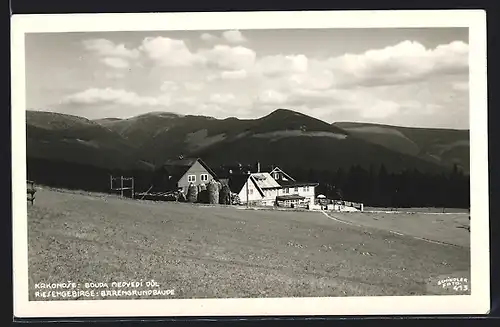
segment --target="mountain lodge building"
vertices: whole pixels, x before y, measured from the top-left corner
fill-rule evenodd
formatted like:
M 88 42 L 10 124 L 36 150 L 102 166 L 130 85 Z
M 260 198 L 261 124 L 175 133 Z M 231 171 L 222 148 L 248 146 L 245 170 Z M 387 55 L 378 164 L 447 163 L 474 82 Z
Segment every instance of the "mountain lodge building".
M 195 184 L 199 190 L 202 184 L 207 185 L 211 180 L 216 179 L 216 175 L 208 165 L 204 161 L 199 158 L 184 158 L 180 157 L 180 159 L 168 160 L 156 169 L 155 187 L 164 191 L 181 191 L 186 195 L 190 184 Z
M 256 204 L 266 206 L 301 207 L 306 207 L 314 204 L 315 196 L 315 189 L 318 183 L 304 182 L 298 182 L 279 168 L 275 167 L 270 173 L 266 172 L 260 172 L 241 175 L 241 174 L 230 176 L 228 179 L 230 188 L 232 192 L 238 194 L 241 203 Z

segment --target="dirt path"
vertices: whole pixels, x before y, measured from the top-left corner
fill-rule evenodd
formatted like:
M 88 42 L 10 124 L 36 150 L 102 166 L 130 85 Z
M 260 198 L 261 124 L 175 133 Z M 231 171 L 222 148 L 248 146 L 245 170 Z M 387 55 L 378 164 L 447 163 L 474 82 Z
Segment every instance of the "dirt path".
M 333 212 L 322 212 L 330 219 L 343 223 L 351 224 L 357 226 L 369 227 L 378 229 L 388 231 L 397 235 L 404 235 L 428 242 L 446 245 L 452 245 L 466 247 L 470 247 L 470 234 L 468 230 L 469 225 L 468 214 L 460 213 L 447 214 L 433 213 L 384 213 L 360 212 L 346 213 L 342 214 Z

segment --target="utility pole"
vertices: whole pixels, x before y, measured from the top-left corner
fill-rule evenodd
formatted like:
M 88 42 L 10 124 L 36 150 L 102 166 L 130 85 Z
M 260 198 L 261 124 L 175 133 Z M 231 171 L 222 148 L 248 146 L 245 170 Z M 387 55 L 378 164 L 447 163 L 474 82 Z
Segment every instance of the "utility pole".
M 248 174 L 248 176 L 246 184 L 246 191 L 247 205 L 247 209 L 249 206 L 249 188 L 250 174 Z
M 121 183 L 121 189 L 120 187 L 121 191 L 121 196 L 122 198 L 124 194 L 123 189 L 124 185 L 123 184 L 123 176 L 120 177 Z
M 131 182 L 132 180 L 131 191 L 131 196 L 133 200 L 134 197 L 134 179 L 132 176 Z

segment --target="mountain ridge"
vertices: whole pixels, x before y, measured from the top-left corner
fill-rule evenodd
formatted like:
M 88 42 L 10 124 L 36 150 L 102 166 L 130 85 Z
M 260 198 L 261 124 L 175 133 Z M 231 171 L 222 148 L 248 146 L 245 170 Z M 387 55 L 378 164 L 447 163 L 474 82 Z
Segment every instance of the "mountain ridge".
M 371 143 L 380 145 L 391 150 L 409 154 L 426 160 L 451 166 L 456 164 L 462 169 L 468 173 L 470 169 L 470 150 L 469 135 L 470 131 L 467 129 L 447 129 L 427 128 L 405 127 L 380 124 L 345 122 L 332 124 L 349 131 L 353 136 Z
M 332 125 L 347 128 L 356 126 L 367 125 L 383 127 L 387 127 L 407 129 L 419 130 L 440 131 L 445 130 L 449 131 L 468 132 L 471 130 L 467 128 L 456 128 L 436 127 L 414 126 L 393 125 L 389 124 L 375 123 L 365 122 L 343 121 L 337 121 L 331 123 Z
M 441 148 L 434 141 L 429 157 L 416 153 L 428 133 L 440 133 L 447 137 L 446 141 L 452 141 L 454 136 L 446 129 L 436 129 L 416 128 L 420 131 L 409 137 L 401 131 L 402 127 L 379 124 L 342 122 L 332 124 L 289 109 L 279 108 L 266 115 L 255 119 L 240 119 L 233 117 L 222 119 L 198 115 L 180 115 L 166 111 L 147 113 L 128 118 L 106 118 L 90 120 L 82 117 L 51 112 L 52 119 L 41 111 L 27 111 L 28 149 L 28 156 L 70 160 L 106 166 L 110 156 L 117 158 L 110 161 L 122 162 L 126 165 L 145 168 L 141 162 L 147 162 L 148 170 L 169 158 L 180 156 L 200 156 L 213 165 L 219 165 L 227 161 L 267 161 L 289 168 L 304 166 L 320 170 L 333 170 L 359 164 L 363 166 L 384 165 L 394 170 L 403 169 L 417 169 L 425 171 L 438 171 L 450 168 L 454 161 L 433 159 L 431 155 L 439 155 L 439 151 L 452 158 L 459 156 L 464 160 L 465 140 L 461 134 L 455 141 L 464 143 L 455 147 L 445 142 Z M 41 143 L 44 147 L 45 155 L 35 150 Z M 374 138 L 377 128 L 381 129 L 382 138 Z M 413 144 L 411 154 L 403 144 Z M 87 159 L 77 154 L 80 150 L 86 153 Z M 51 124 L 51 120 L 60 121 L 59 125 Z M 42 143 L 49 140 L 48 144 Z

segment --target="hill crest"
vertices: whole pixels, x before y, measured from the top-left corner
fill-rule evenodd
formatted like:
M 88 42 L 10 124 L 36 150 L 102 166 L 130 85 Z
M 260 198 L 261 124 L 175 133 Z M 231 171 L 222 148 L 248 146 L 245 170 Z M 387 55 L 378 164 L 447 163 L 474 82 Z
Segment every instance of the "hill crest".
M 194 155 L 203 157 L 208 164 L 218 165 L 228 162 L 252 162 L 256 160 L 289 167 L 308 167 L 312 169 L 334 170 L 355 165 L 369 166 L 382 164 L 394 170 L 409 168 L 438 171 L 450 166 L 458 156 L 464 162 L 468 139 L 462 138 L 463 131 L 428 129 L 417 129 L 376 124 L 347 122 L 330 124 L 324 121 L 290 109 L 279 108 L 262 117 L 254 119 L 241 119 L 230 117 L 225 119 L 196 115 L 180 115 L 167 112 L 152 112 L 125 119 L 111 118 L 92 120 L 66 114 L 31 112 L 27 113 L 28 136 L 32 144 L 31 155 L 39 142 L 48 136 L 53 142 L 44 146 L 48 153 L 60 159 L 63 148 L 68 158 L 72 146 L 76 149 L 91 145 L 95 151 L 113 150 L 120 158 L 125 151 L 127 157 L 138 162 L 146 161 L 154 165 L 173 157 Z M 64 133 L 53 128 L 51 124 L 53 120 L 60 121 Z M 428 143 L 429 139 L 440 141 Z M 90 163 L 94 158 L 86 158 Z M 82 144 L 81 140 L 89 141 Z

